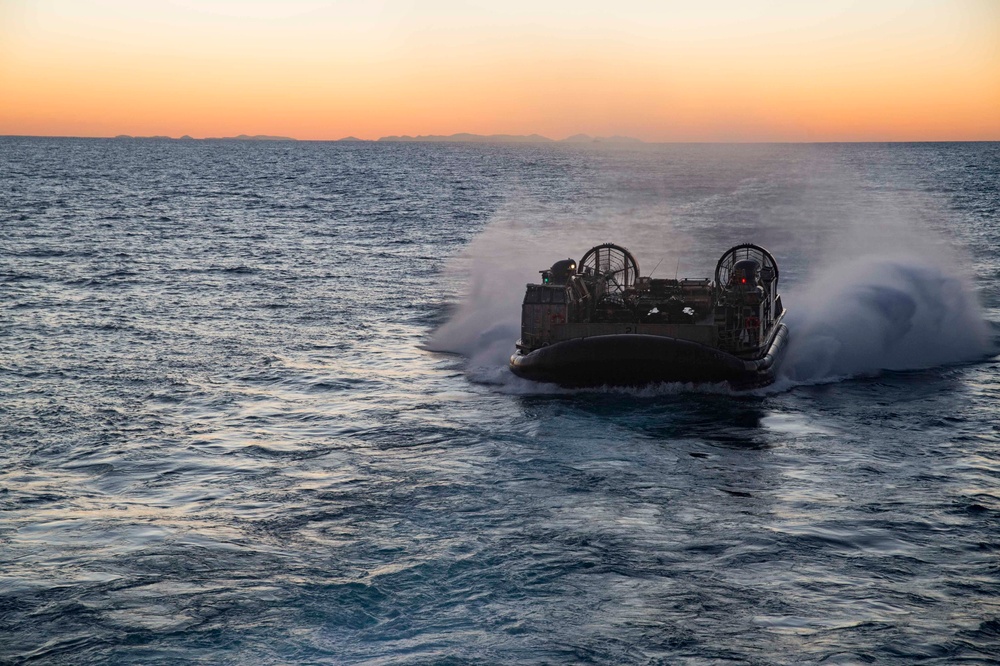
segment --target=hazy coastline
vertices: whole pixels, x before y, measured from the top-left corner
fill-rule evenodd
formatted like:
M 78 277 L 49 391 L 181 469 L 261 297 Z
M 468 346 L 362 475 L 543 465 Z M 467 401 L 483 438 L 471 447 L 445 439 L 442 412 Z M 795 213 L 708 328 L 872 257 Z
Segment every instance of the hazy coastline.
M 586 144 L 641 144 L 646 142 L 638 138 L 618 135 L 606 136 L 593 136 L 581 133 L 561 139 L 554 139 L 538 134 L 521 135 L 503 134 L 486 135 L 470 133 L 456 133 L 449 135 L 389 135 L 373 139 L 366 139 L 350 136 L 327 141 L 356 143 L 375 142 L 449 143 L 563 143 Z M 159 140 L 182 141 L 301 141 L 293 137 L 270 135 L 251 135 L 243 134 L 225 137 L 193 137 L 187 134 L 177 137 L 166 135 L 138 135 L 121 134 L 111 137 L 92 137 L 96 138 L 111 138 L 119 140 Z M 63 138 L 85 138 L 83 137 L 59 137 Z

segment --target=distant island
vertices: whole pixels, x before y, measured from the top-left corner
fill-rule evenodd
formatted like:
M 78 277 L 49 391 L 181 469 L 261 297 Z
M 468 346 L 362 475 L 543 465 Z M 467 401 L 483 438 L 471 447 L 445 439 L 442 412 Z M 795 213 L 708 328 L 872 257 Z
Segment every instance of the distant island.
M 607 137 L 593 136 L 585 134 L 576 134 L 560 140 L 554 140 L 538 134 L 522 135 L 499 134 L 485 135 L 469 133 L 457 133 L 450 135 L 392 135 L 379 138 L 377 142 L 415 142 L 419 143 L 442 142 L 475 143 L 515 143 L 519 144 L 538 143 L 605 144 L 643 144 L 642 140 L 636 138 L 616 135 Z M 196 139 L 187 134 L 177 138 L 163 135 L 145 136 L 135 136 L 123 134 L 113 138 L 123 140 L 137 139 L 144 140 L 196 141 L 298 141 L 293 137 L 265 135 L 250 135 L 242 134 L 230 137 L 207 137 L 203 139 Z M 372 140 L 358 138 L 354 136 L 348 136 L 334 141 L 353 143 L 371 142 Z
M 537 134 L 523 135 L 509 135 L 505 134 L 483 135 L 467 133 L 460 133 L 451 135 L 391 136 L 380 137 L 379 142 L 457 142 L 480 143 L 600 143 L 627 144 L 637 144 L 644 143 L 639 139 L 621 136 L 601 137 L 594 137 L 584 134 L 577 134 L 558 141 Z
M 249 135 L 241 134 L 234 137 L 208 137 L 200 140 L 219 141 L 297 141 L 294 138 L 281 136 L 259 135 Z M 199 140 L 187 135 L 175 139 L 172 137 L 159 135 L 147 136 L 117 135 L 114 139 L 146 139 L 169 140 L 177 140 L 184 141 Z

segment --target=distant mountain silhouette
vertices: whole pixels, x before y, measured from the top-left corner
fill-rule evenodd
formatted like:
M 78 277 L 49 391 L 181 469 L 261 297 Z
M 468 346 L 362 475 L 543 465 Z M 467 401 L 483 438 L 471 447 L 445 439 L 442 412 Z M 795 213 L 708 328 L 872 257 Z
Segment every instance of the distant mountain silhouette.
M 556 141 L 538 134 L 522 135 L 497 134 L 483 135 L 468 133 L 457 133 L 450 135 L 392 135 L 379 138 L 379 142 L 455 142 L 478 143 L 553 143 L 592 144 L 596 143 L 611 144 L 637 144 L 644 143 L 639 139 L 623 136 L 596 137 L 585 134 L 578 134 Z M 241 134 L 236 136 L 226 137 L 207 137 L 201 140 L 218 141 L 297 141 L 291 137 L 266 135 L 251 135 Z M 164 135 L 148 136 L 133 136 L 124 134 L 113 138 L 118 139 L 144 139 L 198 141 L 187 134 L 177 139 Z M 364 142 L 369 140 L 350 136 L 335 140 L 341 142 Z
M 504 134 L 482 135 L 467 133 L 459 133 L 450 135 L 390 136 L 381 137 L 378 141 L 395 142 L 459 142 L 482 143 L 553 143 L 552 139 L 537 134 L 525 135 L 510 135 Z M 584 134 L 577 134 L 558 141 L 560 143 L 597 143 L 620 144 L 638 144 L 643 142 L 639 139 L 617 135 L 608 137 L 594 137 Z
M 378 141 L 411 142 L 459 142 L 482 143 L 551 143 L 551 139 L 537 134 L 525 135 L 509 135 L 505 134 L 481 135 L 466 133 L 460 133 L 452 135 L 392 136 L 379 137 Z
M 257 135 L 248 135 L 242 134 L 234 137 L 208 137 L 202 140 L 229 141 L 297 141 L 294 138 L 281 136 Z M 122 134 L 114 137 L 116 139 L 146 139 L 169 140 L 198 140 L 188 135 L 184 135 L 178 139 L 173 139 L 173 137 L 163 135 L 145 136 L 135 136 Z

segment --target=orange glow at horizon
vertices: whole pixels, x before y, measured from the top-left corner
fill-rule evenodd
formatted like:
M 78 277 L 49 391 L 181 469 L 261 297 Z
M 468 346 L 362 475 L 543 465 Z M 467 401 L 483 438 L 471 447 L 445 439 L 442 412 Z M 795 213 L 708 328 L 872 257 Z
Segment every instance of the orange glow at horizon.
M 425 3 L 403 2 L 180 0 L 152 4 L 107 0 L 12 0 L 0 7 L 0 134 L 110 136 L 121 134 L 182 136 L 283 135 L 300 139 L 375 138 L 388 134 L 537 133 L 557 139 L 576 133 L 630 135 L 649 141 L 811 141 L 1000 140 L 1000 3 L 989 0 L 886 0 L 882 2 L 668 2 L 621 0 L 614 7 L 562 0 L 543 3 L 514 0 L 503 4 L 441 0 Z

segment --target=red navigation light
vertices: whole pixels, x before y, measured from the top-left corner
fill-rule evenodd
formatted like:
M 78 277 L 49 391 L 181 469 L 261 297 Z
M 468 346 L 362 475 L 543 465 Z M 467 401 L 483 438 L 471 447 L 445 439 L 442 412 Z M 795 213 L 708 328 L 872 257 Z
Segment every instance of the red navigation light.
M 746 284 L 746 279 L 745 277 L 741 279 L 741 282 L 744 284 Z

